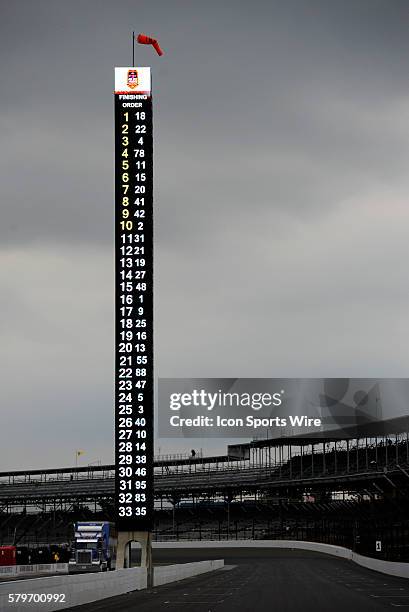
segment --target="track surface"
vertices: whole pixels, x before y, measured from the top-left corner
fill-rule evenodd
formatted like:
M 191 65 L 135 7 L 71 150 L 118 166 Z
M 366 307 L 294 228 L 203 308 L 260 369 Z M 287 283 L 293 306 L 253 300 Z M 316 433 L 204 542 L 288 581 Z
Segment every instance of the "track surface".
M 409 610 L 409 580 L 391 577 L 362 568 L 350 562 L 321 554 L 298 550 L 256 549 L 227 549 L 167 550 L 154 550 L 154 563 L 180 563 L 208 559 L 224 558 L 226 565 L 233 567 L 147 590 L 103 600 L 95 603 L 69 608 L 81 612 L 189 612 L 260 612 L 275 610 L 282 612 L 363 612 L 400 609 Z

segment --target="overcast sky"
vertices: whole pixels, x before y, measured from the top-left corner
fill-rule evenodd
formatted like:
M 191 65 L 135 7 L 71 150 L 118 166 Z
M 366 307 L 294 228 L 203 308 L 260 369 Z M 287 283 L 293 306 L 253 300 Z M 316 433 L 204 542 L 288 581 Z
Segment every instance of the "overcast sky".
M 0 393 L 2 417 L 0 432 L 0 469 L 68 466 L 74 462 L 74 449 L 85 449 L 81 462 L 113 461 L 114 294 L 113 289 L 113 68 L 131 63 L 131 30 L 156 35 L 166 53 L 161 59 L 149 47 L 137 47 L 136 65 L 152 65 L 154 85 L 155 213 L 155 301 L 156 375 L 172 377 L 319 377 L 323 376 L 404 377 L 408 376 L 409 136 L 409 3 L 403 0 L 184 1 L 72 0 L 0 0 L 0 204 Z M 161 452 L 191 448 L 185 442 L 158 440 Z M 215 441 L 204 447 L 215 451 Z

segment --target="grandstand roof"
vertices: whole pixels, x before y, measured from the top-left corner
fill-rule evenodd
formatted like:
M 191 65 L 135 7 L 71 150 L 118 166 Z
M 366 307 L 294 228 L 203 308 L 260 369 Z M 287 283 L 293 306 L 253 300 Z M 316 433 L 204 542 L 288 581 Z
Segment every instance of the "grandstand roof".
M 309 434 L 289 436 L 282 436 L 273 438 L 257 440 L 239 445 L 244 449 L 247 448 L 290 445 L 298 445 L 302 446 L 325 442 L 332 442 L 351 439 L 357 439 L 386 436 L 392 434 L 405 433 L 409 432 L 409 415 L 386 420 L 366 421 L 360 424 L 353 426 L 320 432 L 316 432 Z

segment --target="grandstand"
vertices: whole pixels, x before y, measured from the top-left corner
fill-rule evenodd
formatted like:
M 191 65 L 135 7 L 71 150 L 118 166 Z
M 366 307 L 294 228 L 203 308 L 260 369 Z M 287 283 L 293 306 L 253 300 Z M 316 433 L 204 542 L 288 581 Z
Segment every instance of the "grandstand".
M 407 418 L 382 423 L 382 431 L 374 430 L 374 426 L 360 428 L 355 438 L 324 437 L 285 437 L 253 441 L 249 443 L 229 446 L 225 455 L 209 456 L 168 456 L 155 458 L 155 519 L 154 538 L 158 540 L 197 539 L 202 540 L 286 538 L 319 541 L 347 546 L 368 555 L 375 555 L 375 540 L 382 542 L 382 550 L 376 552 L 380 558 L 409 561 L 409 430 Z M 114 464 L 84 467 L 5 472 L 0 473 L 0 544 L 39 546 L 50 544 L 70 544 L 73 524 L 76 520 L 113 520 Z

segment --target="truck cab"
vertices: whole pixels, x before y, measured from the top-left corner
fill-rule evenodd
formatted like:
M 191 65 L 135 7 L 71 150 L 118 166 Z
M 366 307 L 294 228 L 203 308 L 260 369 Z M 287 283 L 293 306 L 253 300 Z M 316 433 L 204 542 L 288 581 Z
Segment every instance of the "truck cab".
M 101 521 L 102 522 L 79 522 L 75 523 L 74 544 L 73 544 L 71 557 L 69 563 L 69 572 L 89 572 L 106 571 L 115 568 L 116 550 L 117 537 L 115 528 L 113 523 Z

